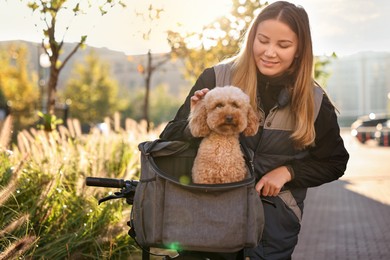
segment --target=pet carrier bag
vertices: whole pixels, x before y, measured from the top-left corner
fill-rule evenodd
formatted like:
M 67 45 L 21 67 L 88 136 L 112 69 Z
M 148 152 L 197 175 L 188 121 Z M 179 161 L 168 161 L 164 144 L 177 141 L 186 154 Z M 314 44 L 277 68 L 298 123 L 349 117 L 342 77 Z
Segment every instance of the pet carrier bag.
M 137 243 L 144 247 L 169 248 L 179 250 L 187 250 L 209 252 L 236 252 L 244 248 L 255 247 L 261 239 L 264 222 L 262 202 L 254 188 L 255 182 L 251 157 L 247 150 L 243 149 L 248 167 L 248 178 L 240 182 L 221 184 L 192 184 L 191 179 L 191 171 L 194 159 L 196 155 L 197 147 L 192 147 L 188 142 L 156 140 L 139 144 L 139 149 L 141 153 L 141 173 L 140 180 L 137 186 L 134 199 L 131 222 L 134 229 Z

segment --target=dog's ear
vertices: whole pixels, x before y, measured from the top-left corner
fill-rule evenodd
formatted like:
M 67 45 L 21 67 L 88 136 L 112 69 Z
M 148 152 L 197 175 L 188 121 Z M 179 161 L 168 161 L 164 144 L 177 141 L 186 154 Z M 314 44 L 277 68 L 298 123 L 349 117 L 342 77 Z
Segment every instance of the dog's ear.
M 194 137 L 203 137 L 207 136 L 210 132 L 210 128 L 208 127 L 207 120 L 207 112 L 206 107 L 204 103 L 204 100 L 201 100 L 193 110 L 190 114 L 189 119 L 189 126 L 191 133 Z
M 258 116 L 251 107 L 249 107 L 247 115 L 247 126 L 243 133 L 246 136 L 252 136 L 256 134 L 258 130 L 259 126 L 259 118 Z

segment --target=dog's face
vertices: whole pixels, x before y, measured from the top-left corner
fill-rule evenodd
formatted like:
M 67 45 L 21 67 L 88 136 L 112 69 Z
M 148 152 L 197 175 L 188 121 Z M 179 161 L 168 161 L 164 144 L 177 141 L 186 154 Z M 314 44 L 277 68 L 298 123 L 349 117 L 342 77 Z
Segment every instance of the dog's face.
M 190 117 L 190 128 L 194 136 L 205 136 L 207 131 L 213 131 L 219 134 L 226 135 L 235 134 L 243 132 L 247 135 L 252 135 L 256 134 L 258 127 L 258 119 L 249 103 L 249 97 L 239 88 L 232 86 L 226 86 L 224 87 L 217 87 L 209 91 L 194 112 Z M 202 124 L 199 128 L 194 124 Z M 206 121 L 202 123 L 201 118 Z
M 239 133 L 243 131 L 247 125 L 247 115 L 249 100 L 247 96 L 243 96 L 243 93 L 232 87 L 225 87 L 223 88 L 216 88 L 212 90 L 205 96 L 204 100 L 207 113 L 207 123 L 210 129 L 220 134 L 225 134 L 227 135 L 235 133 Z

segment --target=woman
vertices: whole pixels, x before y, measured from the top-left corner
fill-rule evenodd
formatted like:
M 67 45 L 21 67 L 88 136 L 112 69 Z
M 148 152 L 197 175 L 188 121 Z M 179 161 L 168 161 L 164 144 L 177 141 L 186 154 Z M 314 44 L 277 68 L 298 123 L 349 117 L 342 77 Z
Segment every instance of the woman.
M 191 90 L 185 102 L 178 112 L 174 120 L 170 122 L 160 136 L 162 139 L 175 140 L 194 140 L 187 126 L 187 119 L 190 112 L 212 87 L 226 85 L 234 85 L 239 87 L 250 96 L 252 106 L 258 111 L 260 118 L 260 129 L 255 137 L 241 137 L 241 142 L 254 151 L 254 160 L 257 183 L 254 189 L 262 196 L 275 204 L 264 203 L 265 225 L 262 240 L 256 248 L 245 251 L 245 255 L 253 259 L 290 259 L 297 241 L 307 188 L 316 186 L 336 180 L 344 174 L 349 156 L 344 146 L 340 133 L 334 106 L 324 92 L 313 80 L 313 57 L 311 36 L 308 15 L 304 9 L 288 2 L 280 1 L 269 5 L 255 18 L 247 32 L 242 48 L 236 56 L 203 72 Z

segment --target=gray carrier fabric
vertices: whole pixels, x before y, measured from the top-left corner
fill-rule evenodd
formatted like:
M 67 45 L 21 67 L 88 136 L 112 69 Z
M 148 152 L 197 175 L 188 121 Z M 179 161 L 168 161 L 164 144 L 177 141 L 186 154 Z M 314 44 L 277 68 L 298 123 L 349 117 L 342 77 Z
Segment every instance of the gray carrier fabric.
M 249 153 L 246 157 L 250 177 L 240 182 L 225 184 L 208 185 L 191 183 L 191 170 L 197 149 L 184 142 L 156 140 L 152 142 L 145 142 L 138 145 L 141 153 L 141 175 L 134 199 L 132 217 L 132 221 L 136 234 L 136 239 L 140 245 L 144 246 L 208 252 L 236 252 L 244 248 L 255 247 L 260 241 L 264 224 L 264 217 L 262 203 L 254 188 L 255 181 Z

